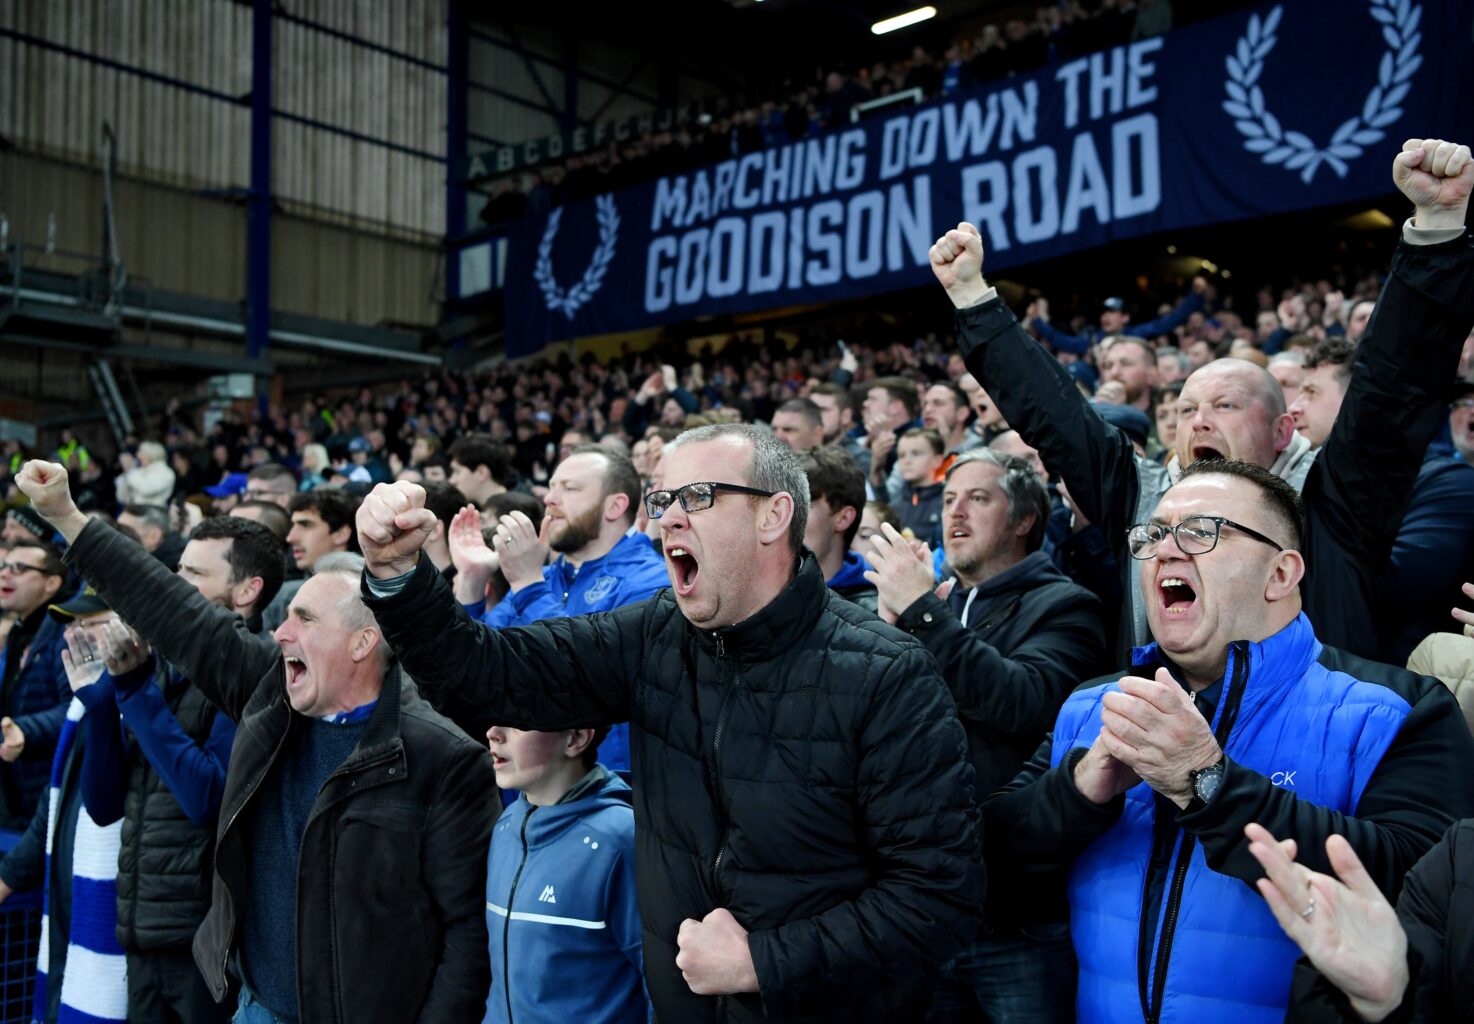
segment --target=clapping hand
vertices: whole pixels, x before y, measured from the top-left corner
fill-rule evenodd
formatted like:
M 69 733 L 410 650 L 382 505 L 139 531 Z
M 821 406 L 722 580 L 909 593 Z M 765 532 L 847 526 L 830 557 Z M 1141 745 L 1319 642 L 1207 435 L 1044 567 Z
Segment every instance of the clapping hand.
M 71 689 L 75 693 L 95 683 L 105 669 L 115 678 L 132 671 L 144 663 L 148 657 L 148 648 L 132 630 L 118 620 L 106 622 L 100 637 L 95 638 L 83 625 L 73 623 L 65 632 L 65 647 L 62 652 L 62 661 Z
M 542 569 L 546 564 L 549 552 L 546 536 L 550 521 L 546 516 L 543 520 L 541 534 L 526 514 L 520 511 L 513 511 L 501 517 L 496 527 L 493 548 L 503 574 L 514 592 L 542 580 Z
M 1381 1021 L 1401 1004 L 1409 979 L 1406 956 L 1408 940 L 1394 910 L 1365 869 L 1346 838 L 1333 834 L 1326 840 L 1326 853 L 1336 877 L 1315 872 L 1294 861 L 1296 850 L 1294 841 L 1277 842 L 1271 832 L 1256 823 L 1245 827 L 1250 853 L 1264 868 L 1268 876 L 1255 882 L 1282 929 L 1301 949 L 1319 971 L 1349 998 L 1352 1008 L 1366 1021 Z
M 1224 755 L 1207 723 L 1189 696 L 1164 668 L 1158 670 L 1155 679 L 1127 676 L 1120 681 L 1119 689 L 1105 693 L 1103 700 L 1101 740 L 1109 753 L 1131 769 L 1152 788 L 1185 809 L 1193 799 L 1191 772 L 1216 764 Z
M 877 610 L 882 619 L 893 624 L 904 611 L 926 594 L 934 592 L 944 601 L 951 592 L 956 580 L 949 580 L 937 586 L 935 582 L 932 553 L 925 543 L 908 541 L 889 524 L 882 524 L 881 532 L 871 537 L 870 569 L 863 576 L 876 587 L 879 600 Z

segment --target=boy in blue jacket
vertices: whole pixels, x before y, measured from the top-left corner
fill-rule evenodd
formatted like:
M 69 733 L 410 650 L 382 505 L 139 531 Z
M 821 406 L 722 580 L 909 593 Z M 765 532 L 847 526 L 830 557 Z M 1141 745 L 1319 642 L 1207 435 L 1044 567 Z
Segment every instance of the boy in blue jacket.
M 630 786 L 595 760 L 606 729 L 577 729 L 538 733 L 493 725 L 486 733 L 499 788 L 521 790 L 517 800 L 504 812 L 493 831 L 488 863 L 487 908 L 492 978 L 484 1024 L 534 1020 L 577 1020 L 588 1024 L 643 1024 L 650 1014 L 643 984 L 641 922 L 636 901 L 634 862 L 634 821 Z

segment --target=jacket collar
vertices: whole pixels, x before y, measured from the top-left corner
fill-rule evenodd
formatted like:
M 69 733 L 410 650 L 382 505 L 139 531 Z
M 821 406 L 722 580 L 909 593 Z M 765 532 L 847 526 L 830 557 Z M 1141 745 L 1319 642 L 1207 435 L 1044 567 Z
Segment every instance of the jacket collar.
M 834 588 L 840 588 L 856 586 L 869 586 L 864 577 L 864 573 L 872 568 L 860 553 L 848 549 L 845 554 L 841 567 L 835 574 L 827 580 L 827 586 Z
M 646 545 L 650 543 L 648 537 L 642 534 L 624 534 L 605 555 L 595 559 L 586 560 L 575 568 L 568 560 L 566 555 L 560 554 L 552 564 L 553 571 L 560 579 L 570 583 L 578 577 L 592 572 L 602 567 L 617 565 L 625 558 L 634 556 L 636 546 L 643 541 Z
M 376 705 L 369 717 L 359 742 L 354 750 L 344 762 L 344 767 L 352 767 L 357 763 L 376 759 L 390 751 L 401 752 L 403 747 L 400 730 L 400 718 L 403 695 L 401 690 L 413 684 L 404 676 L 397 661 L 387 673 Z
M 1262 641 L 1236 641 L 1230 645 L 1226 676 L 1232 678 L 1237 663 L 1246 663 L 1248 684 L 1243 695 L 1244 704 L 1263 703 L 1281 691 L 1299 681 L 1320 656 L 1322 645 L 1315 636 L 1313 626 L 1303 612 L 1283 629 Z M 1156 642 L 1133 649 L 1132 666 L 1137 669 L 1152 669 L 1164 665 L 1164 658 Z
M 807 635 L 827 605 L 826 585 L 817 561 L 806 547 L 802 553 L 795 576 L 773 601 L 745 621 L 717 630 L 693 629 L 701 646 L 709 653 L 751 662 L 768 660 L 780 656 Z

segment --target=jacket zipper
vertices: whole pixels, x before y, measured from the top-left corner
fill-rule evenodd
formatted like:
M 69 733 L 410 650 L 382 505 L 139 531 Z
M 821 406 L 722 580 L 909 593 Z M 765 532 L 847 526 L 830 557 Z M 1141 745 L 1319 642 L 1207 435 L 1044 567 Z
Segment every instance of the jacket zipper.
M 222 837 L 231 830 L 241 813 L 260 787 L 280 753 L 290 729 L 290 710 L 288 710 L 288 729 L 281 734 L 264 771 L 257 776 L 229 819 L 221 833 Z M 226 984 L 228 990 L 228 961 L 233 941 L 236 922 L 233 922 L 231 932 L 227 937 L 222 953 L 221 976 L 227 979 Z
M 1195 842 L 1194 835 L 1180 836 L 1178 858 L 1171 885 L 1164 903 L 1164 921 L 1149 1001 L 1147 991 L 1147 979 L 1140 969 L 1146 958 L 1139 958 L 1139 985 L 1147 1024 L 1159 1024 L 1167 974 L 1184 885 Z M 1220 748 L 1225 748 L 1228 735 L 1232 728 L 1246 683 L 1247 652 L 1244 646 L 1236 644 L 1231 648 L 1235 669 L 1225 689 L 1223 706 L 1215 736 Z
M 713 739 L 713 755 L 715 783 L 722 801 L 723 828 L 719 839 L 717 852 L 712 865 L 713 886 L 719 885 L 718 872 L 724 856 L 730 829 L 725 806 L 725 793 L 722 786 L 721 763 L 721 744 L 726 724 L 729 719 L 733 696 L 741 684 L 741 674 L 734 662 L 734 675 L 731 683 L 725 690 Z M 723 995 L 716 998 L 716 1021 L 725 1021 L 727 996 Z M 725 640 L 721 633 L 715 633 L 714 637 L 717 647 L 718 662 L 726 662 Z
M 391 751 L 383 755 L 350 766 L 341 766 L 329 775 L 322 785 L 325 786 L 334 779 L 347 776 L 397 759 L 397 753 Z M 311 812 L 304 827 L 303 842 L 299 847 L 296 873 L 300 883 L 302 871 L 302 859 L 305 847 L 306 830 L 315 819 Z M 330 921 L 336 920 L 336 890 L 331 884 L 328 888 L 330 906 L 329 909 Z M 341 1002 L 342 988 L 335 985 L 333 995 L 339 1018 L 344 1018 Z M 334 945 L 330 962 L 336 964 L 337 960 L 336 934 L 335 929 L 329 928 L 329 936 Z M 298 973 L 299 984 L 298 999 L 299 1007 L 307 1005 L 300 987 L 301 972 L 299 968 Z M 336 843 L 334 849 L 336 857 Z
M 526 835 L 528 824 L 537 807 L 530 807 L 521 827 L 520 836 L 522 847 L 522 857 L 514 877 L 507 900 L 503 940 L 504 953 L 503 980 L 507 1011 L 507 1018 L 510 1023 L 513 1019 L 510 989 L 510 972 L 509 968 L 510 948 L 510 927 L 517 888 L 528 857 L 529 852 Z

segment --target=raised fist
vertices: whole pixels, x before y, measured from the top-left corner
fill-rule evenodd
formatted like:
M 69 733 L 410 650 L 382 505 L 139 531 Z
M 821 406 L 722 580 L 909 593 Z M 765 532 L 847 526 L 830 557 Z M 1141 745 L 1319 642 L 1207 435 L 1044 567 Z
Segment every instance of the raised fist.
M 988 287 L 982 276 L 983 248 L 978 228 L 969 223 L 963 222 L 937 240 L 928 253 L 933 272 L 957 308 L 964 308 L 977 304 Z
M 437 520 L 433 512 L 425 508 L 425 489 L 419 485 L 405 481 L 378 484 L 362 502 L 356 516 L 357 531 L 367 570 L 375 577 L 386 579 L 401 575 L 414 569 L 418 561 L 420 549 L 433 532 Z
M 1454 228 L 1463 227 L 1471 190 L 1474 185 L 1474 163 L 1468 146 L 1440 140 L 1409 139 L 1394 160 L 1393 179 L 1397 187 L 1416 205 L 1415 226 L 1422 228 Z
M 69 493 L 67 472 L 60 464 L 39 460 L 30 460 L 22 468 L 20 474 L 15 477 L 16 484 L 30 500 L 33 508 L 48 521 L 54 521 L 78 510 Z

